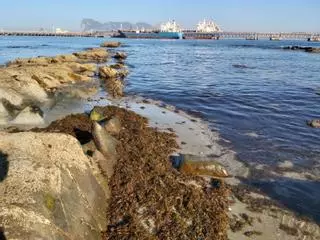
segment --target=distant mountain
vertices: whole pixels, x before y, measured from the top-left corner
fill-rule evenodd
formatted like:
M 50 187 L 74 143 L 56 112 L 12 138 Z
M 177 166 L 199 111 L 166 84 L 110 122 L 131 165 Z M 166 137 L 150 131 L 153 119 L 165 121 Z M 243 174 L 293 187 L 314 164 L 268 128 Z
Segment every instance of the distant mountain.
M 151 29 L 154 27 L 153 26 L 147 23 L 141 22 L 133 24 L 134 23 L 126 22 L 111 22 L 101 23 L 92 19 L 83 19 L 81 23 L 81 28 L 82 26 L 83 31 L 109 31 L 122 29 L 129 30 L 143 29 L 141 28 L 147 29 Z

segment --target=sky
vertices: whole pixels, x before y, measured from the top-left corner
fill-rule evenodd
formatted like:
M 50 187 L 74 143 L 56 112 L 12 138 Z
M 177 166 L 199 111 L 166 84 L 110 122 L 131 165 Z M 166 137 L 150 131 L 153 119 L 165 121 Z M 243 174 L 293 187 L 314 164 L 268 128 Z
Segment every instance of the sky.
M 0 0 L 0 29 L 9 30 L 39 30 L 40 28 L 51 29 L 53 26 L 68 30 L 81 30 L 80 23 L 83 18 L 91 18 L 101 22 L 114 21 L 145 22 L 155 25 L 173 18 L 184 28 L 194 28 L 198 21 L 207 18 L 212 18 L 225 31 L 248 31 L 271 32 L 320 32 L 320 0 L 209 0 L 111 0 L 22 0 L 18 1 L 6 0 Z

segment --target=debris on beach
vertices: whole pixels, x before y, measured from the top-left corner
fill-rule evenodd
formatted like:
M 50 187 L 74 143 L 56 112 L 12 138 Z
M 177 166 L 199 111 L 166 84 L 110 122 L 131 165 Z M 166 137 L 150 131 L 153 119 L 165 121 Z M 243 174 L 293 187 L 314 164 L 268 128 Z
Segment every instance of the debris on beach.
M 172 161 L 175 161 L 174 165 L 178 168 L 180 172 L 182 172 L 186 174 L 195 175 L 201 176 L 201 175 L 221 178 L 228 177 L 230 176 L 226 170 L 221 164 L 214 160 L 210 158 L 201 156 L 196 156 L 188 154 L 180 154 L 180 156 L 178 156 L 172 157 Z

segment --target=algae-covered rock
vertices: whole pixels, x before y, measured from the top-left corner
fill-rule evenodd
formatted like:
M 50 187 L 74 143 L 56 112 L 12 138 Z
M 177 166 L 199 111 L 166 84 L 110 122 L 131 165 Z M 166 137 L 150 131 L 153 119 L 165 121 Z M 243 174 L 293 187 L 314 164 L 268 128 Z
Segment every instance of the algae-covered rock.
M 116 48 L 120 46 L 122 44 L 119 42 L 114 42 L 116 41 L 110 42 L 108 41 L 103 43 L 99 46 L 103 47 L 112 48 Z
M 0 165 L 1 169 L 0 188 L 0 224 L 7 239 L 99 239 L 106 223 L 105 218 L 107 199 L 105 186 L 99 184 L 89 164 L 89 160 L 84 154 L 79 142 L 73 136 L 57 133 L 42 133 L 25 132 L 21 133 L 0 133 Z M 2 166 L 7 166 L 6 171 L 2 171 Z

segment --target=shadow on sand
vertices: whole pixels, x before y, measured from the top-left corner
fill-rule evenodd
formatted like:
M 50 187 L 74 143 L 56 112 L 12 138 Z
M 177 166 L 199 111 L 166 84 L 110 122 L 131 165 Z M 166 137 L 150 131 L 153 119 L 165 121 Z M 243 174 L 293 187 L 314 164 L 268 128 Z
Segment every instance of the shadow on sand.
M 8 159 L 8 155 L 0 151 L 0 182 L 2 182 L 7 176 L 9 168 L 9 163 L 7 159 Z

